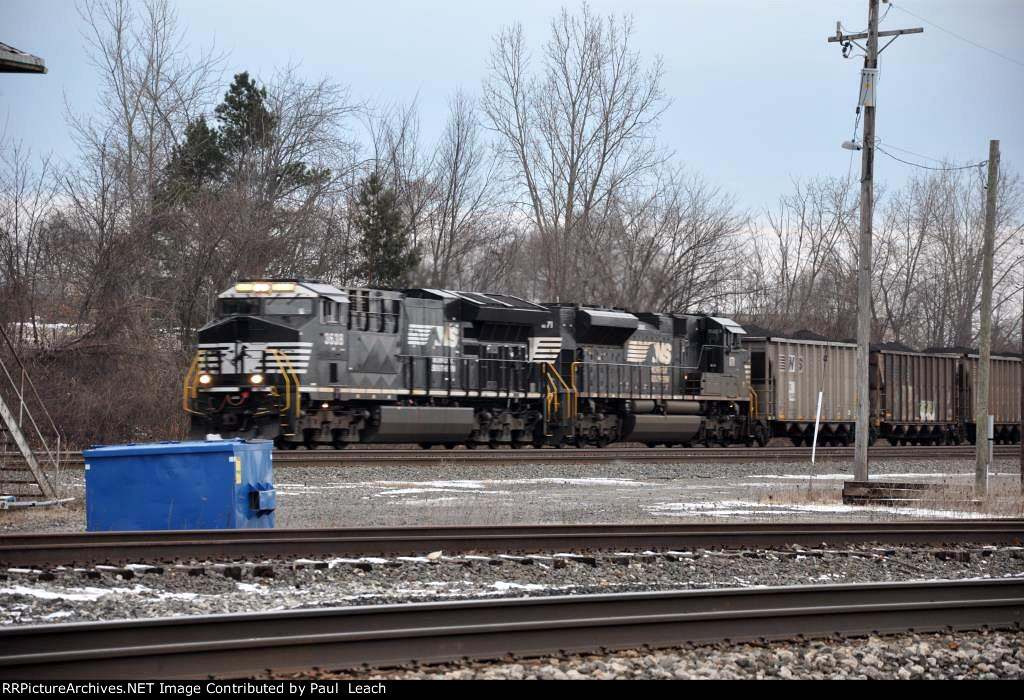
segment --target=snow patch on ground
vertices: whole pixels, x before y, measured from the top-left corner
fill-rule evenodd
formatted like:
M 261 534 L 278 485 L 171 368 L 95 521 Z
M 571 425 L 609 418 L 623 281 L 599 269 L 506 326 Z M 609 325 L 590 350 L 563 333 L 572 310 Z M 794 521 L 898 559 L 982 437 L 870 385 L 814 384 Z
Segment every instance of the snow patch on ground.
M 42 588 L 16 585 L 8 588 L 0 588 L 0 595 L 23 595 L 46 600 L 63 600 L 79 602 L 93 602 L 107 595 L 122 594 L 143 594 L 153 592 L 145 586 L 137 585 L 132 588 L 102 588 L 94 587 L 72 588 L 61 591 L 53 591 Z
M 727 501 L 709 502 L 660 503 L 645 508 L 649 513 L 656 516 L 686 515 L 695 514 L 712 516 L 779 515 L 804 512 L 817 513 L 846 513 L 873 512 L 923 518 L 946 518 L 985 519 L 999 516 L 986 513 L 919 508 L 864 506 L 840 504 L 768 504 L 744 501 Z
M 498 581 L 491 584 L 491 587 L 499 591 L 505 591 L 514 589 L 519 590 L 535 591 L 544 590 L 548 587 L 541 584 L 522 584 L 511 582 Z

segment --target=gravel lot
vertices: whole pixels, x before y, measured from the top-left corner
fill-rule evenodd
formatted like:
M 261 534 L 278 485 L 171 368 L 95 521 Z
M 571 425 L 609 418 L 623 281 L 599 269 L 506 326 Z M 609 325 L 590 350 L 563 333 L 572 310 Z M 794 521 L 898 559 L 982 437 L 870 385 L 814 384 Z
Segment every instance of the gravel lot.
M 1024 505 L 1019 492 L 1019 471 L 1015 459 L 996 459 L 990 500 L 981 506 L 965 504 L 973 478 L 973 462 L 941 460 L 890 460 L 872 465 L 874 478 L 941 482 L 950 489 L 949 501 L 936 501 L 915 509 L 843 506 L 840 495 L 842 483 L 853 467 L 841 461 L 819 464 L 813 471 L 809 462 L 750 464 L 541 464 L 414 466 L 279 466 L 274 472 L 278 494 L 277 527 L 285 528 L 534 523 L 565 523 L 736 520 L 872 520 L 913 517 L 1024 516 Z M 68 472 L 64 489 L 77 500 L 65 507 L 0 512 L 0 530 L 81 531 L 85 529 L 83 472 Z
M 1024 577 L 1024 548 L 961 547 L 954 550 L 856 547 L 837 550 L 793 548 L 780 550 L 736 551 L 703 551 L 622 556 L 615 553 L 592 553 L 588 556 L 535 556 L 524 562 L 513 558 L 433 555 L 427 557 L 345 560 L 315 563 L 280 562 L 231 566 L 198 564 L 166 567 L 160 572 L 126 571 L 109 568 L 52 571 L 10 570 L 0 574 L 0 610 L 0 625 L 151 617 L 485 597 L 756 586 L 989 577 Z
M 372 680 L 411 679 L 847 679 L 1021 679 L 1024 662 L 1024 632 L 979 632 L 943 634 L 911 634 L 838 640 L 820 640 L 731 645 L 708 645 L 661 651 L 627 651 L 606 655 L 591 655 L 518 661 L 511 663 L 430 666 L 416 669 L 393 669 L 354 674 L 311 672 L 301 677 Z

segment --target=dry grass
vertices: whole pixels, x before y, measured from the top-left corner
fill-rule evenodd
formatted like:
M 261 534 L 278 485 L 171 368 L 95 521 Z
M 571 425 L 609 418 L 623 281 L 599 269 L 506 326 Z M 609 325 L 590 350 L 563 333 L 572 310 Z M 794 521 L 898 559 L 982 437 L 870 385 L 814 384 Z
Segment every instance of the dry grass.
M 990 480 L 988 496 L 983 499 L 974 499 L 973 482 L 958 478 L 947 478 L 940 481 L 924 480 L 920 482 L 934 485 L 934 489 L 926 492 L 915 502 L 892 507 L 894 514 L 899 509 L 986 514 L 995 517 L 1024 517 L 1024 497 L 1019 480 L 1015 477 Z M 843 483 L 839 481 L 814 481 L 808 480 L 755 489 L 753 495 L 755 501 L 762 504 L 780 506 L 820 505 L 826 506 L 843 504 L 842 495 Z M 885 505 L 864 506 L 874 511 L 885 510 Z M 884 474 L 877 481 L 885 481 Z

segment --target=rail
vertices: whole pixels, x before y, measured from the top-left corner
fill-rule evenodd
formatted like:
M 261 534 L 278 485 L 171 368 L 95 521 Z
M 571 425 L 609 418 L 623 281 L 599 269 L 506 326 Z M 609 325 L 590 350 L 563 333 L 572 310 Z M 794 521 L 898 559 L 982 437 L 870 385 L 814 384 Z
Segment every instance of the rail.
M 520 462 L 598 464 L 621 460 L 633 463 L 659 464 L 714 463 L 760 463 L 807 461 L 810 453 L 810 447 L 734 447 L 656 448 L 620 446 L 597 448 L 557 449 L 553 446 L 540 448 L 478 450 L 462 449 L 425 449 L 401 447 L 381 448 L 366 445 L 355 445 L 348 449 L 286 450 L 274 451 L 273 457 L 276 467 L 333 464 L 400 464 L 424 466 L 441 466 L 453 463 L 492 464 L 507 464 Z M 868 450 L 872 459 L 906 459 L 961 460 L 973 458 L 975 451 L 974 446 L 935 446 L 927 447 L 903 446 L 899 447 L 873 447 Z M 817 447 L 817 460 L 850 461 L 853 453 L 853 447 Z M 996 445 L 994 455 L 1000 458 L 1016 458 L 1019 454 L 1018 446 Z M 80 453 L 64 452 L 61 459 L 64 466 L 81 466 L 84 462 Z
M 688 643 L 741 642 L 771 639 L 812 638 L 979 628 L 1014 629 L 1024 623 L 1024 581 L 1014 579 L 795 586 L 556 596 L 377 605 L 104 622 L 8 626 L 0 631 L 0 679 L 194 678 L 211 675 L 236 677 L 323 667 L 335 669 L 363 669 L 374 666 L 602 651 L 613 649 L 670 647 Z
M 474 552 L 507 553 L 511 552 L 659 550 L 664 551 L 703 548 L 738 549 L 846 544 L 926 544 L 940 546 L 955 544 L 1020 545 L 1024 540 L 1024 519 L 979 519 L 975 520 L 904 520 L 881 522 L 603 524 L 585 525 L 513 525 L 440 527 L 166 531 L 8 534 L 0 537 L 0 564 L 7 567 L 25 567 L 221 559 L 321 557 L 422 554 L 440 550 L 447 553 Z

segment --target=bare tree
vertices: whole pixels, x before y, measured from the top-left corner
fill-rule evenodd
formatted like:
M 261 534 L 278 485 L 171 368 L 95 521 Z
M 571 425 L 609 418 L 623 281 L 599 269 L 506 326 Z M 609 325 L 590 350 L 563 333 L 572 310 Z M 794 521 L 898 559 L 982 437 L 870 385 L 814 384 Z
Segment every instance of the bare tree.
M 662 65 L 659 58 L 646 68 L 631 45 L 632 20 L 596 17 L 585 5 L 578 16 L 563 10 L 552 23 L 550 36 L 543 48 L 540 72 L 533 75 L 521 24 L 505 29 L 496 37 L 484 86 L 483 107 L 491 127 L 500 137 L 503 152 L 536 230 L 537 276 L 545 298 L 554 299 L 579 297 L 586 280 L 576 262 L 593 252 L 591 237 L 609 221 L 615 193 L 649 173 L 661 160 L 653 141 L 653 127 L 668 104 L 661 91 Z
M 655 181 L 616 195 L 616 216 L 610 235 L 604 241 L 608 255 L 597 258 L 602 264 L 589 276 L 594 282 L 592 299 L 613 305 L 678 312 L 721 307 L 740 271 L 741 256 L 737 255 L 742 245 L 738 235 L 745 225 L 745 217 L 737 212 L 732 199 L 699 177 L 689 176 L 679 169 L 664 168 Z
M 463 92 L 457 92 L 450 101 L 449 118 L 433 159 L 432 186 L 432 201 L 426 216 L 427 222 L 426 243 L 430 285 L 440 287 L 461 286 L 469 282 L 476 250 L 493 248 L 507 230 L 499 201 L 497 163 L 482 138 L 474 107 L 470 99 Z
M 14 339 L 19 343 L 28 341 L 37 346 L 47 339 L 40 337 L 39 314 L 41 304 L 45 304 L 48 261 L 48 220 L 53 214 L 55 190 L 49 157 L 40 158 L 37 165 L 33 165 L 32 153 L 19 143 L 0 142 L 0 295 L 5 299 L 0 311 L 0 323 L 15 322 Z M 48 312 L 53 310 L 44 306 L 43 310 Z
M 749 294 L 742 308 L 746 318 L 774 329 L 792 331 L 800 327 L 834 336 L 847 336 L 850 332 L 850 311 L 856 297 L 849 297 L 851 276 L 854 270 L 851 241 L 856 231 L 856 202 L 850 180 L 815 179 L 804 182 L 797 181 L 791 194 L 781 197 L 776 209 L 765 213 L 761 225 L 753 226 L 749 243 L 748 267 L 745 284 Z

